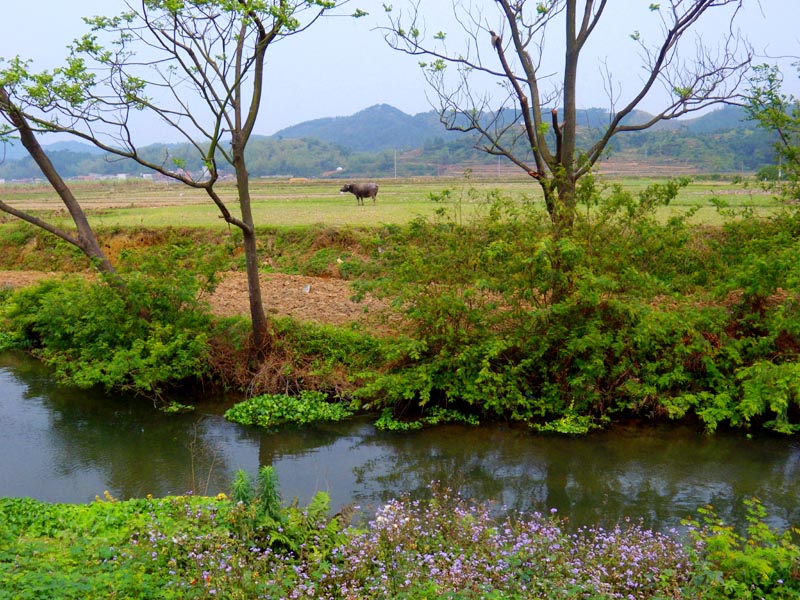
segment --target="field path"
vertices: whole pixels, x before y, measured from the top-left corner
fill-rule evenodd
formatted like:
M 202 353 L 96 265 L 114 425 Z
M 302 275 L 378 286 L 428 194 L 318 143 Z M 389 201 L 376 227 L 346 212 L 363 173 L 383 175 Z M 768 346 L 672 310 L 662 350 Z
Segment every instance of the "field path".
M 361 302 L 350 300 L 353 293 L 347 280 L 271 273 L 262 275 L 262 295 L 266 313 L 283 316 L 291 316 L 299 320 L 338 325 L 372 322 L 388 305 L 384 302 L 368 296 Z M 248 315 L 249 309 L 246 274 L 241 272 L 227 272 L 220 275 L 220 282 L 209 300 L 213 314 L 221 316 Z M 45 278 L 59 277 L 61 273 L 34 271 L 0 271 L 0 288 L 7 287 L 15 288 L 29 286 Z

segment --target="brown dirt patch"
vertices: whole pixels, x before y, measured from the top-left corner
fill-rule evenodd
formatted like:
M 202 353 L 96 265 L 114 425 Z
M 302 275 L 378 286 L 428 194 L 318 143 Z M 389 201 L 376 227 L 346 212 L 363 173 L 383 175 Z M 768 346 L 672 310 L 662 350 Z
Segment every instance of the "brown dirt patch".
M 353 293 L 347 280 L 272 273 L 261 276 L 263 304 L 268 314 L 293 317 L 299 320 L 343 326 L 354 323 L 377 326 L 378 318 L 388 308 L 385 302 L 369 296 L 359 303 L 352 300 Z M 249 315 L 249 305 L 246 273 L 228 272 L 221 275 L 219 284 L 209 300 L 213 314 L 221 316 Z M 59 277 L 60 273 L 33 271 L 0 271 L 0 288 L 13 288 L 30 286 L 45 278 Z
M 30 271 L 0 271 L 0 288 L 14 288 L 31 286 L 43 279 L 50 278 L 59 277 L 60 273 L 52 272 Z
M 373 319 L 386 309 L 386 303 L 367 295 L 360 303 L 351 299 L 354 294 L 346 280 L 338 279 L 273 273 L 261 276 L 263 304 L 268 314 L 291 316 L 299 320 L 338 325 L 345 325 L 349 323 L 365 323 Z M 210 300 L 213 313 L 220 316 L 245 315 L 249 313 L 249 305 L 246 273 L 230 272 L 223 275 L 220 282 Z

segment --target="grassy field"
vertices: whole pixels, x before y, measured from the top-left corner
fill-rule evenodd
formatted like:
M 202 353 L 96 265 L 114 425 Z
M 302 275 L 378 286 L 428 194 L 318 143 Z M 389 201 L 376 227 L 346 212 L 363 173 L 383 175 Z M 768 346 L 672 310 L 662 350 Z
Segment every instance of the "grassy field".
M 352 194 L 339 194 L 342 180 L 291 180 L 253 179 L 252 186 L 254 216 L 257 224 L 285 227 L 319 224 L 331 226 L 351 225 L 402 224 L 420 215 L 432 215 L 442 204 L 431 200 L 448 193 L 448 202 L 461 202 L 466 216 L 485 194 L 495 189 L 516 199 L 526 198 L 542 201 L 538 184 L 526 177 L 484 178 L 440 178 L 379 179 L 380 191 L 377 203 L 358 207 Z M 202 190 L 195 190 L 176 183 L 162 183 L 138 180 L 73 181 L 72 189 L 96 227 L 155 227 L 167 225 L 194 227 L 225 227 L 218 211 Z M 730 181 L 711 181 L 697 180 L 682 190 L 677 201 L 663 212 L 665 216 L 693 207 L 699 208 L 695 220 L 712 225 L 720 220 L 712 198 L 724 199 L 731 207 L 752 209 L 757 215 L 767 213 L 779 205 L 772 193 L 763 190 L 754 182 L 734 184 Z M 0 189 L 5 201 L 12 206 L 67 223 L 68 218 L 65 209 L 49 184 L 5 184 Z M 619 183 L 634 192 L 659 179 L 653 178 L 604 179 L 607 184 Z M 219 192 L 235 213 L 235 187 L 232 182 L 219 185 Z

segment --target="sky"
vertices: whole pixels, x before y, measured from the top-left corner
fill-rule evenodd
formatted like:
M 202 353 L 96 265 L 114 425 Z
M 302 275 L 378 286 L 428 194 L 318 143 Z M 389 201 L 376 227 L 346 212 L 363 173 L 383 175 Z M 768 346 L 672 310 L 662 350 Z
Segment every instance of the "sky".
M 432 95 L 418 65 L 419 59 L 393 50 L 386 43 L 379 28 L 388 24 L 382 0 L 350 0 L 340 15 L 317 22 L 311 28 L 274 46 L 268 56 L 265 96 L 255 133 L 269 135 L 288 126 L 312 119 L 350 115 L 376 104 L 389 104 L 411 115 L 430 110 Z M 53 68 L 65 57 L 67 44 L 87 30 L 81 16 L 116 14 L 125 8 L 123 0 L 41 0 L 34 4 L 6 1 L 3 10 L 3 34 L 0 38 L 0 58 L 19 56 L 32 59 L 35 68 Z M 634 89 L 643 74 L 630 34 L 639 30 L 645 39 L 655 34 L 649 0 L 610 0 L 608 14 L 583 57 L 578 100 L 580 108 L 609 107 L 600 65 L 608 65 L 613 81 L 624 90 Z M 748 38 L 760 58 L 756 62 L 779 62 L 786 69 L 792 61 L 785 57 L 800 56 L 800 34 L 796 26 L 800 0 L 747 0 L 735 26 Z M 426 33 L 446 30 L 452 48 L 460 39 L 452 21 L 453 2 L 442 0 L 420 0 Z M 714 45 L 728 25 L 724 12 L 711 11 L 699 33 L 704 44 Z M 464 14 L 464 5 L 483 10 L 483 23 L 498 29 L 494 0 L 460 0 L 460 14 Z M 167 141 L 163 128 L 145 122 L 142 127 L 143 142 Z M 792 69 L 787 69 L 785 91 L 800 97 L 800 82 Z M 656 111 L 660 103 L 657 97 L 642 104 L 643 110 Z M 354 20 L 348 16 L 356 7 L 367 11 L 369 16 Z M 408 0 L 391 0 L 395 11 L 408 6 Z M 556 73 L 557 69 L 544 64 L 541 70 Z M 31 15 L 32 6 L 38 13 Z

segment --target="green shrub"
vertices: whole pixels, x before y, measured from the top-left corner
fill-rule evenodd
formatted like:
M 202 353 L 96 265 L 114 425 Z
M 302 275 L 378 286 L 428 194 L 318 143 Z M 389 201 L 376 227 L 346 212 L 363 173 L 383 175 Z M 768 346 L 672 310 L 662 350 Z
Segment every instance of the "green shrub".
M 583 432 L 622 416 L 669 418 L 698 417 L 710 432 L 723 423 L 737 427 L 763 426 L 786 434 L 797 430 L 798 399 L 792 382 L 800 348 L 800 211 L 786 211 L 765 221 L 733 215 L 726 227 L 713 230 L 690 225 L 691 210 L 666 217 L 657 211 L 669 205 L 688 180 L 653 184 L 634 194 L 619 186 L 601 187 L 594 179 L 584 179 L 578 195 L 583 211 L 571 235 L 555 238 L 545 217 L 532 206 L 491 192 L 467 223 L 458 209 L 441 208 L 433 219 L 419 218 L 393 235 L 383 259 L 388 277 L 361 284 L 362 289 L 391 296 L 409 324 L 406 337 L 398 337 L 388 351 L 385 370 L 377 370 L 355 395 L 367 407 L 390 410 L 391 419 L 407 415 L 408 423 L 434 406 L 490 418 L 524 420 L 544 431 Z
M 326 394 L 318 391 L 304 390 L 297 396 L 290 396 L 283 394 L 271 394 L 256 396 L 235 405 L 225 412 L 225 418 L 231 421 L 246 425 L 253 425 L 270 429 L 288 425 L 306 425 L 321 421 L 339 421 L 350 417 L 353 413 L 349 407 L 342 403 L 328 402 Z
M 235 503 L 229 514 L 232 532 L 239 538 L 239 542 L 249 547 L 270 548 L 275 552 L 288 553 L 303 560 L 325 560 L 336 545 L 343 541 L 341 515 L 329 517 L 330 501 L 328 494 L 318 491 L 308 506 L 301 510 L 296 504 L 283 508 L 277 475 L 272 466 L 262 466 L 259 470 L 255 484 L 244 470 L 238 470 L 233 484 L 232 499 Z
M 19 290 L 6 301 L 3 311 L 7 329 L 15 345 L 27 347 L 55 369 L 57 374 L 70 384 L 85 387 L 102 385 L 110 389 L 127 390 L 158 396 L 166 386 L 202 376 L 205 372 L 210 318 L 206 308 L 197 302 L 197 283 L 190 277 L 152 278 L 136 273 L 121 276 L 122 286 L 78 277 L 46 281 L 35 287 Z
M 695 543 L 691 556 L 693 566 L 691 582 L 687 591 L 690 597 L 701 597 L 708 600 L 725 599 L 747 600 L 800 598 L 800 546 L 797 541 L 800 530 L 792 528 L 782 533 L 770 528 L 766 522 L 766 510 L 756 498 L 747 501 L 747 527 L 744 533 L 737 532 L 734 527 L 724 523 L 715 513 L 711 507 L 700 509 L 701 520 L 688 520 L 689 531 Z
M 407 431 L 421 429 L 427 427 L 451 423 L 460 423 L 475 426 L 479 425 L 479 419 L 474 415 L 466 415 L 454 409 L 448 409 L 434 406 L 423 412 L 422 416 L 412 420 L 402 420 L 395 417 L 392 413 L 390 409 L 384 409 L 375 423 L 376 429 L 390 431 Z

